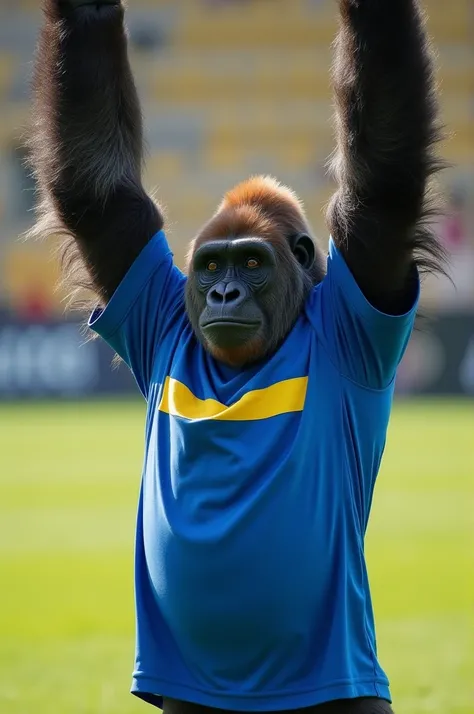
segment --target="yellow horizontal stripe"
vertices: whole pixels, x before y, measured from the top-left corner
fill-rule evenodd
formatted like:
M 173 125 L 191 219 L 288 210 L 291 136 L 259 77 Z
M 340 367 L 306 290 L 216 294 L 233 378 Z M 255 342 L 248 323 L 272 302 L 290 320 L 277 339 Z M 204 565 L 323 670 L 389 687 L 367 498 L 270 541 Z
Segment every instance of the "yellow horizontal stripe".
M 162 398 L 159 406 L 159 410 L 168 414 L 194 420 L 213 419 L 217 420 L 232 421 L 260 420 L 286 413 L 302 411 L 304 406 L 308 377 L 301 377 L 282 381 L 263 389 L 248 392 L 239 400 L 231 406 L 227 406 L 214 399 L 200 399 L 193 394 L 187 386 L 175 379 L 167 377 L 165 381 Z

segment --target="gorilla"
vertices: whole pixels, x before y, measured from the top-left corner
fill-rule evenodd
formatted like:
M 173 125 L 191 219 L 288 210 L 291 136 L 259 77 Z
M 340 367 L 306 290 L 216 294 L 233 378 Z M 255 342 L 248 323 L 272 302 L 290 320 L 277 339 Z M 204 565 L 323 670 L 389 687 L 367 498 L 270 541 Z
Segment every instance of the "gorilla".
M 147 403 L 146 442 L 138 510 L 135 553 L 136 655 L 132 693 L 169 714 L 313 710 L 314 714 L 387 714 L 392 711 L 389 681 L 379 661 L 364 546 L 373 493 L 384 449 L 397 369 L 413 328 L 423 273 L 445 271 L 445 255 L 428 223 L 433 210 L 431 180 L 443 166 L 434 149 L 441 138 L 431 50 L 419 0 L 338 0 L 339 22 L 333 70 L 336 146 L 331 165 L 337 188 L 326 212 L 330 238 L 328 254 L 316 243 L 298 196 L 270 176 L 255 176 L 228 191 L 214 214 L 192 239 L 184 272 L 176 267 L 166 238 L 164 212 L 143 187 L 142 119 L 128 57 L 122 0 L 43 0 L 44 19 L 35 60 L 33 119 L 30 153 L 39 191 L 38 219 L 31 233 L 35 236 L 57 235 L 63 249 L 64 276 L 74 288 L 91 287 L 96 298 L 88 326 L 106 341 L 130 368 Z

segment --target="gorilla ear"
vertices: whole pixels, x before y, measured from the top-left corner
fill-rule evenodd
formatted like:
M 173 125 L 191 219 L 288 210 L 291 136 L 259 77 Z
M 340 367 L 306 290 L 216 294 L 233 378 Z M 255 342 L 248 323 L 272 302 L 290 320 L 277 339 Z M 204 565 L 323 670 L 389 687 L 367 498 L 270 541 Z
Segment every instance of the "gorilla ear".
M 289 244 L 293 254 L 300 265 L 306 270 L 310 269 L 314 262 L 315 258 L 315 247 L 312 239 L 307 233 L 299 233 L 289 239 Z

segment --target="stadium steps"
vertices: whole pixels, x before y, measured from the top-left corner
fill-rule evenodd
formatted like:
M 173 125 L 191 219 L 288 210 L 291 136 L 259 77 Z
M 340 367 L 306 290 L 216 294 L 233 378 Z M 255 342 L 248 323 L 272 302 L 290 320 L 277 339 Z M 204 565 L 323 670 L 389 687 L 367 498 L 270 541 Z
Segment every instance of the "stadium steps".
M 175 39 L 179 47 L 197 50 L 211 47 L 224 49 L 231 46 L 237 46 L 243 49 L 278 47 L 281 51 L 304 46 L 326 45 L 332 41 L 337 25 L 334 2 L 319 2 L 311 12 L 305 3 L 292 0 L 290 12 L 287 2 L 274 0 L 270 3 L 253 2 L 243 7 L 237 3 L 219 7 L 205 7 L 196 3 L 195 10 L 183 14 L 183 22 L 178 29 Z M 446 4 L 435 0 L 426 3 L 429 19 L 429 30 L 437 41 L 459 44 L 468 44 L 472 38 L 472 15 L 468 0 L 459 0 L 451 3 L 446 14 Z
M 238 101 L 261 103 L 270 102 L 276 98 L 285 103 L 309 100 L 319 101 L 331 99 L 331 84 L 328 71 L 331 61 L 331 52 L 328 47 L 310 52 L 296 51 L 289 60 L 276 53 L 254 53 L 251 58 L 217 51 L 201 56 L 176 56 L 173 52 L 161 60 L 157 58 L 156 62 L 150 63 L 139 72 L 141 85 L 145 94 L 165 104 L 206 103 L 234 103 Z M 439 71 L 440 84 L 442 92 L 470 95 L 474 94 L 474 51 L 468 47 L 454 51 L 448 46 L 440 48 Z
M 283 68 L 271 67 L 259 69 L 252 67 L 225 67 L 218 62 L 211 68 L 205 68 L 194 65 L 183 71 L 178 67 L 168 71 L 164 67 L 154 76 L 151 95 L 164 101 L 191 100 L 201 101 L 217 99 L 221 101 L 232 100 L 239 96 L 246 101 L 272 99 L 276 94 L 286 101 L 324 96 L 330 94 L 330 85 L 326 65 L 317 65 L 302 67 L 295 65 Z
M 330 77 L 331 46 L 337 27 L 335 0 L 262 0 L 218 6 L 208 0 L 135 0 L 129 3 L 128 23 L 131 28 L 149 25 L 163 32 L 164 45 L 145 53 L 131 47 L 131 61 L 144 107 L 148 155 L 145 182 L 168 208 L 168 232 L 179 264 L 183 263 L 186 244 L 215 209 L 226 190 L 252 173 L 271 173 L 293 187 L 302 198 L 316 233 L 326 242 L 327 234 L 322 210 L 334 188 L 324 172 L 324 162 L 333 147 Z M 442 95 L 442 116 L 452 135 L 441 149 L 447 159 L 461 165 L 474 165 L 473 115 L 474 75 L 473 13 L 471 0 L 451 0 L 448 13 L 445 0 L 426 0 L 430 31 L 438 48 Z M 18 0 L 12 4 L 11 19 L 15 30 L 9 33 L 10 14 L 1 9 L 1 31 L 8 41 L 9 52 L 0 57 L 0 98 L 12 85 L 12 72 L 31 60 L 31 26 L 38 22 L 38 0 Z M 2 104 L 0 147 L 10 147 L 22 134 L 30 112 L 27 103 Z M 48 275 L 48 284 L 54 285 L 54 261 L 35 248 L 31 254 L 37 271 Z M 26 284 L 27 273 L 15 267 L 16 289 Z M 11 66 L 17 47 L 26 54 Z M 18 251 L 9 258 L 21 263 Z

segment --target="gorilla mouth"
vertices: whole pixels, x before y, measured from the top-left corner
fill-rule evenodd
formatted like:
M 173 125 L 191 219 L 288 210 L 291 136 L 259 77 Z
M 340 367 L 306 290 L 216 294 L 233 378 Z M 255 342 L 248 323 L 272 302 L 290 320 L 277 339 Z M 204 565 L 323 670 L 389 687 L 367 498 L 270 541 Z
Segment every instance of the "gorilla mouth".
M 202 329 L 206 329 L 210 327 L 231 327 L 254 328 L 260 326 L 260 321 L 252 321 L 239 319 L 229 318 L 216 318 L 208 321 L 202 324 L 201 327 Z
M 224 349 L 240 347 L 252 341 L 259 332 L 261 327 L 262 322 L 243 318 L 227 317 L 209 319 L 200 326 L 206 341 L 210 344 Z

